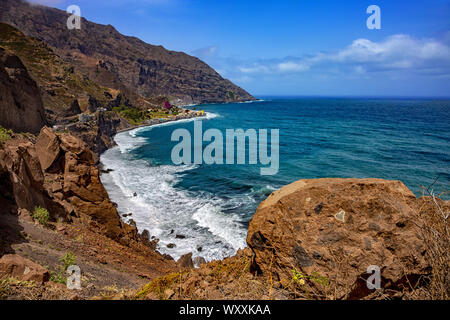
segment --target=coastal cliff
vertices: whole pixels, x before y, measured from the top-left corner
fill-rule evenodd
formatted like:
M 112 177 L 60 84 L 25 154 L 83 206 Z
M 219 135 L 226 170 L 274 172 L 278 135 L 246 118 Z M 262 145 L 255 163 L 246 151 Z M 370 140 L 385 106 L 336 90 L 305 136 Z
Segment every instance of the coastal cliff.
M 183 256 L 177 261 L 156 251 L 157 240 L 147 230 L 139 233 L 134 222 L 124 223 L 99 178 L 100 170 L 97 166 L 99 154 L 114 145 L 113 136 L 119 131 L 134 126 L 195 116 L 180 108 L 165 110 L 165 102 L 175 104 L 254 100 L 252 96 L 223 78 L 201 61 L 182 53 L 172 52 L 120 34 L 112 26 L 102 26 L 83 20 L 83 30 L 68 33 L 65 28 L 66 14 L 60 10 L 30 5 L 22 1 L 3 0 L 1 4 L 0 19 L 14 25 L 0 24 L 0 181 L 0 299 L 307 299 L 386 299 L 449 298 L 448 214 L 450 203 L 432 196 L 418 198 L 401 182 L 376 179 L 333 179 L 301 180 L 276 191 L 261 203 L 249 225 L 246 248 L 223 260 L 206 263 L 200 259 L 192 262 L 192 253 Z M 67 265 L 76 263 L 83 272 L 82 289 L 76 293 L 65 287 Z M 381 282 L 379 290 L 370 290 L 366 285 L 370 265 L 380 269 Z
M 199 59 L 180 52 L 169 51 L 162 47 L 148 44 L 136 38 L 122 35 L 112 25 L 101 25 L 90 22 L 83 18 L 81 30 L 68 30 L 66 22 L 69 15 L 65 12 L 54 8 L 32 5 L 22 0 L 1 0 L 0 5 L 0 21 L 16 27 L 29 36 L 35 37 L 46 42 L 59 56 L 96 82 L 103 86 L 120 90 L 131 96 L 138 95 L 149 97 L 164 95 L 170 99 L 171 103 L 180 105 L 216 102 L 234 102 L 254 100 L 252 96 L 244 90 L 223 78 L 215 71 Z
M 135 225 L 123 222 L 100 181 L 98 168 L 95 166 L 93 154 L 81 140 L 67 133 L 57 134 L 47 127 L 43 127 L 37 138 L 31 135 L 9 133 L 9 138 L 2 137 L 0 144 L 0 278 L 6 279 L 33 280 L 39 279 L 34 286 L 28 287 L 29 291 L 22 288 L 16 288 L 13 283 L 0 281 L 0 285 L 7 285 L 12 291 L 6 296 L 19 298 L 34 294 L 51 299 L 67 299 L 73 296 L 73 292 L 57 285 L 65 282 L 65 274 L 60 265 L 63 256 L 73 256 L 74 262 L 85 270 L 89 285 L 78 297 L 87 298 L 100 294 L 103 288 L 119 283 L 124 287 L 133 288 L 143 284 L 145 280 L 162 275 L 171 270 L 176 270 L 176 265 L 172 258 L 159 254 L 154 250 L 155 242 L 150 239 L 148 233 L 139 234 Z M 32 274 L 19 272 L 26 269 L 32 270 Z

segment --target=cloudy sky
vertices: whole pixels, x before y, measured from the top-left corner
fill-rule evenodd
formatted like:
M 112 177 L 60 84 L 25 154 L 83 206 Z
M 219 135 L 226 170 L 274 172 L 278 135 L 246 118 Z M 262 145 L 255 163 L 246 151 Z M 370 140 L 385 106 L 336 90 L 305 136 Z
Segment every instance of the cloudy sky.
M 32 0 L 38 2 L 64 9 L 73 4 L 80 5 L 82 17 L 103 24 L 111 24 L 124 34 L 136 36 L 149 43 L 163 46 L 170 50 L 183 51 L 203 59 L 221 74 L 256 95 L 363 96 L 450 96 L 450 0 L 409 1 L 393 0 L 350 0 L 346 1 L 304 0 L 258 0 L 95 0 Z M 369 16 L 365 10 L 374 3 L 381 8 L 381 30 L 369 30 L 365 22 Z

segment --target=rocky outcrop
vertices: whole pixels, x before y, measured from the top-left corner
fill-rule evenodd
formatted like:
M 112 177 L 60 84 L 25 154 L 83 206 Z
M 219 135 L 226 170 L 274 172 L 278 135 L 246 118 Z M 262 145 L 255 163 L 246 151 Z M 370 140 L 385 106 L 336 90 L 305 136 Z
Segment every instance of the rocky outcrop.
M 180 257 L 178 261 L 177 262 L 180 268 L 185 269 L 190 269 L 194 268 L 194 264 L 192 258 L 192 253 L 188 253 Z
M 0 279 L 8 278 L 12 277 L 24 281 L 32 281 L 41 284 L 50 280 L 50 273 L 43 267 L 29 260 L 18 255 L 12 254 L 7 254 L 0 258 Z
M 6 128 L 19 132 L 30 132 L 35 133 L 39 131 L 46 123 L 43 105 L 38 87 L 19 58 L 13 54 L 8 52 L 0 47 L 0 125 Z
M 97 112 L 91 116 L 93 121 L 79 122 L 65 126 L 66 129 L 72 134 L 83 140 L 94 153 L 94 162 L 98 163 L 100 154 L 115 145 L 114 137 L 118 131 L 131 127 L 130 124 L 116 113 L 107 111 L 108 112 Z
M 93 80 L 101 85 L 123 91 L 128 94 L 134 92 L 145 97 L 154 97 L 160 95 L 167 95 L 173 104 L 203 103 L 210 102 L 226 102 L 254 100 L 252 96 L 242 89 L 222 77 L 210 67 L 199 59 L 180 52 L 169 51 L 160 46 L 150 45 L 136 38 L 124 36 L 110 25 L 99 25 L 82 19 L 82 28 L 73 32 L 67 32 L 66 22 L 68 15 L 63 11 L 42 6 L 33 6 L 24 1 L 18 0 L 3 0 L 0 4 L 0 21 L 13 25 L 28 35 L 44 40 L 48 44 L 62 57 L 69 63 L 85 73 Z
M 374 179 L 319 179 L 298 181 L 275 192 L 262 202 L 250 223 L 247 242 L 254 254 L 252 266 L 254 271 L 264 274 L 272 274 L 281 286 L 301 280 L 303 285 L 308 285 L 310 293 L 319 298 L 361 298 L 373 292 L 368 289 L 366 281 L 370 275 L 367 270 L 371 266 L 377 266 L 381 271 L 381 285 L 384 290 L 399 290 L 417 285 L 422 275 L 429 273 L 429 268 L 424 258 L 424 246 L 416 231 L 421 222 L 413 218 L 420 201 L 402 182 Z
M 13 202 L 16 209 L 27 209 L 32 213 L 36 206 L 40 206 L 48 210 L 53 220 L 61 219 L 67 221 L 78 219 L 85 221 L 86 225 L 99 230 L 110 238 L 126 243 L 140 240 L 136 228 L 122 222 L 114 204 L 110 201 L 106 191 L 100 181 L 98 169 L 94 166 L 94 155 L 83 141 L 67 133 L 57 134 L 47 127 L 43 127 L 35 143 L 28 138 L 20 137 L 5 142 L 0 151 L 0 175 L 5 184 L 10 186 L 11 190 L 9 200 Z

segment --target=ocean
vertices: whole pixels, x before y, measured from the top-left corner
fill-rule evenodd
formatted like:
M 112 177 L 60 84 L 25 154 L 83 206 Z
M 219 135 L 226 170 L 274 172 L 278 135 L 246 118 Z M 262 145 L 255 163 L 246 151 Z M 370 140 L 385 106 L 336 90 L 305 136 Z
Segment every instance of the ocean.
M 249 103 L 215 104 L 196 106 L 196 110 L 205 110 L 208 115 L 202 121 L 203 129 L 216 128 L 225 134 L 225 129 L 279 129 L 279 173 L 271 176 L 260 176 L 261 165 L 173 165 L 171 158 L 171 150 L 179 142 L 171 142 L 171 135 L 174 129 L 183 128 L 193 132 L 194 122 L 189 120 L 136 129 L 116 135 L 117 147 L 110 149 L 101 156 L 101 161 L 106 169 L 114 170 L 100 177 L 113 201 L 117 202 L 119 213 L 131 213 L 140 231 L 147 229 L 151 235 L 159 239 L 158 250 L 177 259 L 182 255 L 190 252 L 209 261 L 233 255 L 239 248 L 244 248 L 248 224 L 257 207 L 271 192 L 297 180 L 330 177 L 379 178 L 403 181 L 416 195 L 422 195 L 423 186 L 430 186 L 434 181 L 433 189 L 436 194 L 449 189 L 450 171 L 450 100 L 414 99 L 286 98 L 265 98 L 260 101 Z M 174 244 L 174 248 L 168 248 L 168 244 Z

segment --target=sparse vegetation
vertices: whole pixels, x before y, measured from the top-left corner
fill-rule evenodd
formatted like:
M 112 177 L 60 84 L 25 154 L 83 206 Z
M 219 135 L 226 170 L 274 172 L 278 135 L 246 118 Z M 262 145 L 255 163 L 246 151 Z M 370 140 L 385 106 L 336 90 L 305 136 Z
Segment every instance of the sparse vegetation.
M 40 223 L 41 225 L 46 226 L 48 225 L 48 223 L 50 216 L 48 210 L 39 206 L 38 207 L 37 206 L 33 212 L 32 217 L 32 218 Z
M 76 256 L 70 251 L 60 258 L 60 262 L 62 263 L 62 268 L 65 272 L 66 271 L 68 267 L 75 264 L 76 260 Z
M 113 111 L 120 114 L 124 118 L 131 123 L 135 125 L 141 124 L 147 120 L 154 119 L 167 118 L 170 114 L 168 111 L 161 111 L 161 109 L 147 110 L 136 107 L 130 107 L 123 105 L 122 106 L 113 108 Z M 180 110 L 174 107 L 172 110 L 172 115 L 177 116 Z
M 0 143 L 1 143 L 12 138 L 13 131 L 11 130 L 6 129 L 1 126 L 0 127 Z
M 9 277 L 11 278 L 8 278 L 0 279 L 0 299 L 4 298 L 4 297 L 8 296 L 9 292 L 12 286 L 13 287 L 30 288 L 35 287 L 35 283 L 31 281 L 24 281 L 13 278 Z
M 188 273 L 186 272 L 179 273 L 172 273 L 168 275 L 158 278 L 152 281 L 142 288 L 142 290 L 137 293 L 136 298 L 139 299 L 143 299 L 151 293 L 155 293 L 154 294 L 161 299 L 165 299 L 166 298 L 164 294 L 165 290 L 171 288 L 175 285 L 180 284 L 180 279 Z
M 113 108 L 114 111 L 118 113 L 128 121 L 133 124 L 138 125 L 136 124 L 140 124 L 145 121 L 148 117 L 145 111 L 139 108 L 135 107 L 128 107 L 124 105 L 121 105 L 123 106 Z
M 8 279 L 0 279 L 0 299 L 6 296 L 9 285 Z
M 50 272 L 50 281 L 57 283 L 63 284 L 65 285 L 67 280 L 68 279 L 59 272 Z
M 450 237 L 449 219 L 450 213 L 444 206 L 444 202 L 436 197 L 431 185 L 424 191 L 423 204 L 418 212 L 418 218 L 423 221 L 423 225 L 417 226 L 425 245 L 425 258 L 432 269 L 431 274 L 428 280 L 429 283 L 425 294 L 427 299 L 436 300 L 446 300 L 450 299 Z M 438 197 L 448 196 L 448 192 L 444 192 Z
M 76 263 L 76 256 L 70 251 L 67 252 L 67 253 L 60 258 L 61 265 L 59 271 L 50 273 L 50 280 L 57 283 L 66 284 L 67 280 L 67 278 L 65 274 L 68 268 Z

